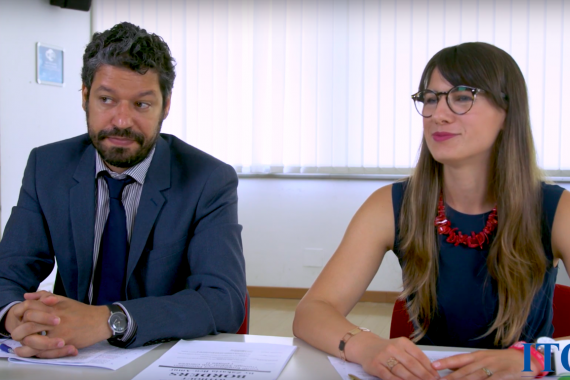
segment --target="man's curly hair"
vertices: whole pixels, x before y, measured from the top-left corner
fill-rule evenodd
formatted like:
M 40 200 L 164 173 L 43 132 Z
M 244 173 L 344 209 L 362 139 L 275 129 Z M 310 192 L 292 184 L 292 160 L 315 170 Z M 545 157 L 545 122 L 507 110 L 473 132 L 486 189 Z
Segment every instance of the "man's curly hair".
M 103 65 L 109 65 L 128 68 L 142 75 L 150 69 L 156 71 L 159 77 L 159 84 L 163 100 L 163 108 L 165 105 L 165 101 L 171 94 L 175 77 L 175 62 L 167 45 L 161 37 L 155 34 L 151 34 L 137 26 L 127 22 L 122 22 L 103 32 L 94 34 L 91 42 L 87 45 L 83 56 L 82 81 L 88 90 L 88 97 L 96 71 Z

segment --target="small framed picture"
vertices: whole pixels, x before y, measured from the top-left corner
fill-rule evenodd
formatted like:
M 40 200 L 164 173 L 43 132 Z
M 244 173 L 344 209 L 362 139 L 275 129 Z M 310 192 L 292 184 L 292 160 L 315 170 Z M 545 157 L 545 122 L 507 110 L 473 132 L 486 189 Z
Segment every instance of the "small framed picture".
M 59 86 L 64 86 L 64 51 L 62 48 L 51 45 L 49 45 L 38 42 L 36 51 L 37 55 L 37 82 L 40 84 L 45 84 Z

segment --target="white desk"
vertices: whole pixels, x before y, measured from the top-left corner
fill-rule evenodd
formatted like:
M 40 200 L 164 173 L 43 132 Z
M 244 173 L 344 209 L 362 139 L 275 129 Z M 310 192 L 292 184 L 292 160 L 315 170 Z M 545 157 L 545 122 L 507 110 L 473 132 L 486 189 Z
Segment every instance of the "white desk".
M 61 380 L 65 379 L 92 380 L 126 380 L 131 379 L 152 363 L 168 350 L 175 342 L 169 342 L 158 347 L 129 364 L 116 371 L 97 368 L 55 366 L 51 365 L 21 364 L 9 363 L 6 358 L 0 359 L 0 379 L 5 380 Z M 341 378 L 330 363 L 325 353 L 314 348 L 298 338 L 291 338 L 267 336 L 224 334 L 213 336 L 207 336 L 199 339 L 204 340 L 235 342 L 266 343 L 293 345 L 298 347 L 296 351 L 281 374 L 278 380 L 297 380 L 301 379 L 322 380 L 340 380 Z M 424 347 L 430 350 L 463 351 L 472 351 L 464 348 L 432 347 Z

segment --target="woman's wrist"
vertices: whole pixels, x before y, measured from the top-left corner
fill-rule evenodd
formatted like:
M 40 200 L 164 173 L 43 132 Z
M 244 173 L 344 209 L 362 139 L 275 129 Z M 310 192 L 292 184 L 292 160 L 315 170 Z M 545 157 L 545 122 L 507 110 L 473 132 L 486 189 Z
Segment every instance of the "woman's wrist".
M 349 340 L 345 346 L 344 352 L 346 357 L 346 361 L 355 363 L 362 364 L 362 359 L 366 353 L 370 351 L 371 346 L 380 343 L 378 342 L 386 340 L 369 331 L 358 334 L 354 336 Z
M 530 362 L 531 369 L 536 378 L 541 378 L 547 375 L 549 373 L 544 371 L 545 367 L 545 359 L 544 355 L 537 351 L 535 347 L 531 345 L 525 347 L 526 342 L 522 341 L 519 341 L 509 347 L 509 349 L 519 350 L 525 359 L 526 356 L 524 351 L 529 350 L 531 359 L 531 364 Z M 525 365 L 526 368 L 526 362 Z
M 339 355 L 342 360 L 346 361 L 345 349 L 346 345 L 350 339 L 359 334 L 362 332 L 370 332 L 370 330 L 366 328 L 362 327 L 356 327 L 356 328 L 349 330 L 343 337 L 340 341 L 339 344 Z

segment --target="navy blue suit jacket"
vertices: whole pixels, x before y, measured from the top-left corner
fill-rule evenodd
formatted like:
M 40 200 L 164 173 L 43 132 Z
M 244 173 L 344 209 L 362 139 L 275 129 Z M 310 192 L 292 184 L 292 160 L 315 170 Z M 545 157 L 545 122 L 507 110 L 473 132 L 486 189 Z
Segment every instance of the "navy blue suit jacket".
M 129 346 L 136 347 L 157 339 L 198 337 L 213 333 L 238 331 L 244 317 L 244 301 L 246 292 L 245 269 L 241 240 L 241 228 L 237 219 L 237 175 L 232 167 L 183 142 L 172 135 L 161 134 L 157 141 L 156 150 L 145 180 L 132 233 L 127 269 L 124 305 L 138 325 L 137 337 Z M 23 300 L 23 292 L 33 292 L 50 273 L 57 259 L 58 271 L 54 292 L 86 303 L 93 266 L 93 249 L 96 200 L 95 151 L 87 134 L 70 139 L 36 148 L 31 152 L 25 172 L 17 206 L 13 209 L 0 245 L 0 309 L 15 300 Z

